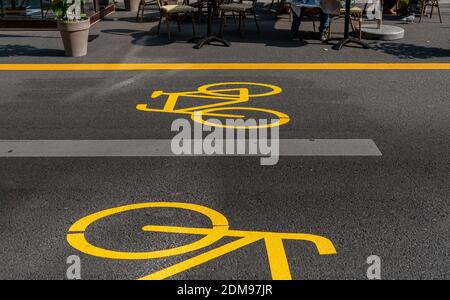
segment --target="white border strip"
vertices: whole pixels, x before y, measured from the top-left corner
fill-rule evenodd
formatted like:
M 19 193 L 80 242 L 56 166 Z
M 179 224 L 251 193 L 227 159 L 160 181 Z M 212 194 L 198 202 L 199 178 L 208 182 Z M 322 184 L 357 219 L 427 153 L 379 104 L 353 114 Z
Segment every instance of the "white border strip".
M 177 156 L 194 156 L 192 155 L 176 155 L 172 153 L 171 146 L 172 140 L 164 140 L 152 139 L 144 140 L 139 140 L 0 140 L 0 157 L 154 157 Z M 280 140 L 279 153 L 280 156 L 381 156 L 382 154 L 372 139 L 365 139 L 284 139 Z M 229 154 L 219 156 L 234 156 Z M 207 156 L 205 155 L 194 155 L 197 156 Z

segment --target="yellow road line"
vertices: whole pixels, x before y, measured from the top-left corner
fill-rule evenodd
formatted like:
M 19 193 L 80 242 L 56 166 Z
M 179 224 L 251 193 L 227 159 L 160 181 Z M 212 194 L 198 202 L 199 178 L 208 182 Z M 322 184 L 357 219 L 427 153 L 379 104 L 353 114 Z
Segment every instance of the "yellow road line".
M 155 70 L 450 70 L 450 63 L 166 63 L 158 64 L 0 64 L 0 71 L 124 71 Z

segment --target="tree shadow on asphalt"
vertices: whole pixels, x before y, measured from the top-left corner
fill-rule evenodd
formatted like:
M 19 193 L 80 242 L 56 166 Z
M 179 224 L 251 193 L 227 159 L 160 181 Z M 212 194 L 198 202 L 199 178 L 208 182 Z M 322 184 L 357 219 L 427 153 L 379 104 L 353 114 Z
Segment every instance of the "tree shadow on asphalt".
M 51 49 L 37 48 L 32 46 L 22 45 L 0 45 L 0 57 L 24 56 L 47 57 L 65 57 L 65 50 Z
M 231 18 L 228 19 L 224 28 L 223 37 L 232 43 L 256 43 L 274 47 L 292 47 L 292 48 L 304 46 L 310 44 L 304 40 L 316 40 L 318 45 L 322 43 L 319 40 L 320 37 L 318 32 L 300 31 L 303 40 L 293 40 L 289 28 L 276 28 L 275 24 L 279 21 L 283 22 L 283 18 L 287 20 L 287 16 L 277 16 L 274 21 L 274 15 L 266 9 L 262 10 L 262 5 L 259 4 L 260 14 L 258 14 L 258 19 L 261 29 L 261 33 L 257 33 L 256 27 L 252 18 L 247 20 L 245 26 L 245 33 L 241 34 L 238 30 L 238 26 L 237 22 Z M 168 39 L 165 23 L 162 22 L 159 36 L 157 33 L 157 23 L 159 19 L 159 12 L 151 11 L 145 14 L 144 19 L 149 25 L 149 30 L 117 29 L 108 29 L 100 31 L 103 33 L 126 36 L 130 36 L 132 39 L 131 44 L 142 46 L 162 46 L 177 43 L 187 43 L 192 36 L 190 21 L 188 19 L 182 24 L 180 33 L 177 31 L 175 22 L 171 22 L 171 40 Z M 206 17 L 203 17 L 203 22 L 199 24 L 196 17 L 196 29 L 197 35 L 204 35 L 206 32 Z M 142 23 L 134 17 L 124 17 L 113 20 L 131 23 Z M 218 19 L 213 20 L 213 35 L 218 34 L 220 23 Z
M 41 35 L 37 34 L 33 32 L 34 33 L 28 34 L 30 33 L 20 34 L 0 34 L 0 38 L 35 38 L 52 39 L 60 39 L 60 37 L 59 36 Z
M 386 53 L 395 56 L 400 59 L 423 59 L 445 57 L 450 57 L 450 49 L 446 49 L 433 47 L 419 46 L 419 45 L 400 43 L 387 42 L 383 42 L 372 46 L 372 49 Z
M 296 40 L 292 40 L 290 30 L 284 29 L 267 28 L 270 26 L 260 24 L 261 28 L 261 33 L 257 33 L 254 23 L 248 22 L 246 28 L 245 35 L 238 32 L 237 25 L 231 23 L 226 26 L 223 33 L 223 37 L 232 43 L 256 43 L 263 44 L 274 47 L 299 47 L 309 44 L 305 40 L 314 39 L 320 44 L 318 33 L 301 31 L 300 34 L 304 40 L 303 41 Z M 157 23 L 153 23 L 149 30 L 115 29 L 110 29 L 102 30 L 103 33 L 126 36 L 130 36 L 133 40 L 130 42 L 135 45 L 144 46 L 162 46 L 177 43 L 187 43 L 192 36 L 191 26 L 187 23 L 181 26 L 181 31 L 177 33 L 176 25 L 172 24 L 171 29 L 171 40 L 168 40 L 166 28 L 164 24 L 161 25 L 160 35 L 157 34 Z M 204 23 L 196 26 L 197 35 L 203 35 L 206 31 L 206 26 Z M 217 34 L 219 24 L 213 24 L 213 34 Z
M 131 43 L 135 45 L 146 46 L 161 46 L 175 43 L 184 42 L 191 36 L 183 36 L 184 40 L 180 40 L 175 33 L 172 33 L 173 38 L 169 41 L 164 31 L 160 35 L 156 35 L 156 30 L 157 29 L 153 28 L 149 31 L 142 30 L 122 29 L 111 29 L 103 30 L 100 32 L 115 35 L 128 36 L 132 38 Z

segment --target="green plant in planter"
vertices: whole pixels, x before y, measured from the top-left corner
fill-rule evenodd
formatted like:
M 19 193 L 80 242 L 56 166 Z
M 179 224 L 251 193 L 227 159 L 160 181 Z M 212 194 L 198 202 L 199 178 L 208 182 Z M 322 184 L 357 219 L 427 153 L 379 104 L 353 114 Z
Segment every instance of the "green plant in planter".
M 84 4 L 84 0 L 51 0 L 51 9 L 55 16 L 58 21 L 71 22 L 75 22 L 79 21 L 86 20 L 86 14 L 81 13 L 81 5 Z

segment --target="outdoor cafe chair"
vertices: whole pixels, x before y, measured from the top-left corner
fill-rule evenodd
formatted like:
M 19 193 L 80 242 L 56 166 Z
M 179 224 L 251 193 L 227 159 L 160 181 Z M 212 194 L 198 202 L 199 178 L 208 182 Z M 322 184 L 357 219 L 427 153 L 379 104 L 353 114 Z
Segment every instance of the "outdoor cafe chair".
M 201 23 L 203 15 L 207 15 L 207 1 L 205 0 L 194 0 L 189 2 L 189 5 L 194 7 L 198 9 L 198 23 Z
M 140 20 L 142 22 L 144 18 L 144 13 L 146 8 L 150 8 L 152 10 L 159 10 L 158 3 L 157 5 L 157 0 L 141 0 L 139 5 L 136 17 L 136 20 Z
M 435 6 L 437 9 L 440 22 L 441 23 L 443 23 L 441 14 L 440 10 L 439 1 L 437 0 L 423 0 L 422 3 L 421 15 L 420 16 L 419 23 L 423 22 L 422 21 L 422 19 L 425 14 L 427 7 L 431 7 L 430 16 L 430 18 L 432 18 L 434 9 Z
M 222 33 L 226 17 L 226 13 L 231 12 L 233 15 L 236 14 L 238 15 L 238 27 L 241 34 L 243 34 L 244 29 L 245 25 L 245 19 L 247 15 L 253 15 L 255 23 L 258 32 L 259 34 L 260 30 L 256 14 L 256 4 L 257 0 L 246 1 L 240 0 L 236 2 L 231 1 L 227 3 L 221 4 L 219 8 L 221 17 L 220 32 L 219 36 L 223 34 Z
M 182 21 L 185 16 L 190 16 L 192 22 L 192 26 L 193 36 L 196 36 L 195 29 L 195 21 L 194 14 L 197 9 L 191 6 L 184 4 L 184 1 L 174 0 L 156 0 L 160 11 L 160 16 L 157 29 L 157 35 L 160 31 L 160 26 L 163 18 L 165 18 L 167 29 L 168 39 L 171 40 L 170 27 L 170 19 L 175 17 L 177 22 L 178 28 L 179 33 L 180 31 L 180 26 Z
M 353 32 L 357 35 L 359 40 L 363 39 L 362 38 L 362 34 L 361 27 L 362 29 L 363 16 L 367 6 L 367 3 L 363 8 L 359 7 L 356 5 L 356 1 L 352 1 L 352 5 L 350 9 L 350 17 L 349 22 Z M 338 15 L 333 19 L 337 19 L 341 17 L 341 16 L 345 16 L 345 4 L 340 6 L 342 7 L 339 10 L 339 15 Z M 356 29 L 353 22 L 355 20 L 356 20 L 358 24 L 358 28 Z M 331 29 L 331 23 L 330 21 L 329 33 L 330 37 L 332 32 Z

